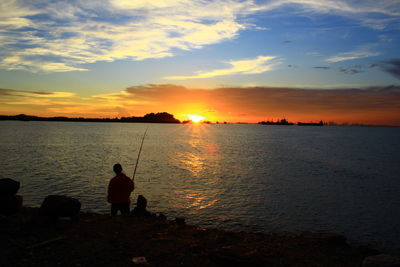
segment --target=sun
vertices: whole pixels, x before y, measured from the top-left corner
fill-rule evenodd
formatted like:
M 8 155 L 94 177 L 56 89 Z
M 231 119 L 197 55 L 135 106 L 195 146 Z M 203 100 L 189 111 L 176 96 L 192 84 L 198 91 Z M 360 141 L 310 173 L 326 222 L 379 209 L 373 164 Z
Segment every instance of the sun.
M 199 123 L 199 122 L 204 120 L 205 118 L 203 116 L 191 114 L 188 114 L 187 116 L 191 121 L 195 123 Z

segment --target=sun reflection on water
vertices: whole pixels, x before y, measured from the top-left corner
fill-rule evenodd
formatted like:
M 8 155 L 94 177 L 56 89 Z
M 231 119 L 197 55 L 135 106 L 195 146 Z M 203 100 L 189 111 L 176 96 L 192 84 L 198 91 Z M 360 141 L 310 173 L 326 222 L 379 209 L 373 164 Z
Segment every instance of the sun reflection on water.
M 202 158 L 197 155 L 193 153 L 178 153 L 178 155 L 183 166 L 183 168 L 191 172 L 192 176 L 199 177 L 201 173 L 204 168 L 204 163 Z
M 219 149 L 214 137 L 208 130 L 208 125 L 194 125 L 188 126 L 185 130 L 185 139 L 182 139 L 182 150 L 177 153 L 173 160 L 172 164 L 179 168 L 187 171 L 185 176 L 179 181 L 174 190 L 175 200 L 173 204 L 174 208 L 186 210 L 188 214 L 195 214 L 202 210 L 215 206 L 218 201 L 218 191 L 215 186 L 219 178 L 214 175 L 219 161 Z
M 175 192 L 177 196 L 181 201 L 176 202 L 174 206 L 176 206 L 173 208 L 182 209 L 186 209 L 191 210 L 187 213 L 191 214 L 195 214 L 200 210 L 208 208 L 215 205 L 218 201 L 218 199 L 214 198 L 210 199 L 210 195 L 206 192 L 204 191 L 200 191 L 189 189 L 185 189 L 187 190 L 181 190 L 175 191 Z

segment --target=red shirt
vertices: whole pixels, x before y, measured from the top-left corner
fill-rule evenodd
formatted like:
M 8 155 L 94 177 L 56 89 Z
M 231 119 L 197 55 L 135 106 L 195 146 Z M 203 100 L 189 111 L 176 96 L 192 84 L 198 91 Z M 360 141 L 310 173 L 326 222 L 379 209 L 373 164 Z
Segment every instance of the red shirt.
M 125 174 L 121 173 L 110 180 L 108 187 L 108 194 L 107 198 L 108 202 L 113 203 L 130 203 L 130 195 L 131 193 L 134 189 L 134 184 L 132 180 L 128 177 Z

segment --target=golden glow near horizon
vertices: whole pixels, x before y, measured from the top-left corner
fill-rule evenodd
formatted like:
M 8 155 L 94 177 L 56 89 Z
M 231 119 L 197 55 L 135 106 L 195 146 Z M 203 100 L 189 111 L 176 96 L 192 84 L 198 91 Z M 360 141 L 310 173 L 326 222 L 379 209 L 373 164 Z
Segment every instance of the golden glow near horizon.
M 195 123 L 199 123 L 200 121 L 204 121 L 205 119 L 205 117 L 199 115 L 189 114 L 187 116 L 191 121 Z
M 398 87 L 394 87 L 389 90 L 382 87 L 379 91 L 375 88 L 353 89 L 315 89 L 311 90 L 292 88 L 249 87 L 237 87 L 206 89 L 197 89 L 174 85 L 154 85 L 134 86 L 119 92 L 89 96 L 62 91 L 53 92 L 4 89 L 0 88 L 0 97 L 2 101 L 0 108 L 0 115 L 11 115 L 24 114 L 47 117 L 56 116 L 96 118 L 107 118 L 138 116 L 143 116 L 148 113 L 165 111 L 173 115 L 181 121 L 189 120 L 200 122 L 204 120 L 212 122 L 237 122 L 256 123 L 260 121 L 273 120 L 285 118 L 291 122 L 318 122 L 322 120 L 326 122 L 390 125 L 400 125 L 399 116 L 399 104 L 400 91 L 396 91 Z M 163 110 L 159 109 L 162 102 Z M 196 116 L 191 119 L 188 115 Z

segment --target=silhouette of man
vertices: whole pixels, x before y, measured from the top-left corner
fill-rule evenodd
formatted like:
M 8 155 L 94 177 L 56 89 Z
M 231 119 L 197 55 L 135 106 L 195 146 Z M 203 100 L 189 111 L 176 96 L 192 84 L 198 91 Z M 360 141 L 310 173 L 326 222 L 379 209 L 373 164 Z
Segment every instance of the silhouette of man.
M 111 214 L 112 216 L 116 215 L 119 210 L 123 215 L 129 214 L 130 208 L 130 195 L 134 188 L 134 184 L 132 180 L 122 172 L 122 166 L 119 164 L 114 164 L 113 169 L 116 174 L 116 176 L 111 179 L 108 186 L 108 192 L 107 199 L 110 204 L 111 202 Z

